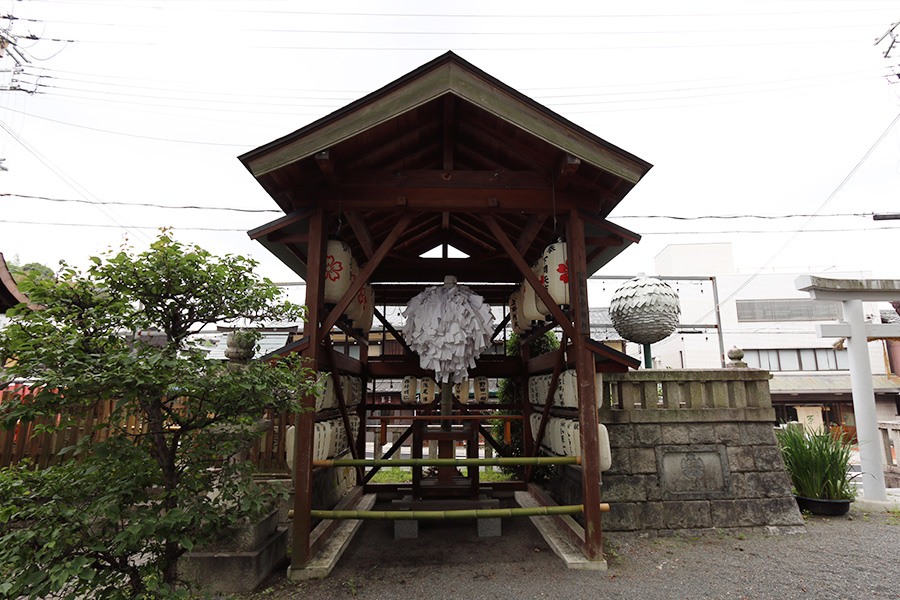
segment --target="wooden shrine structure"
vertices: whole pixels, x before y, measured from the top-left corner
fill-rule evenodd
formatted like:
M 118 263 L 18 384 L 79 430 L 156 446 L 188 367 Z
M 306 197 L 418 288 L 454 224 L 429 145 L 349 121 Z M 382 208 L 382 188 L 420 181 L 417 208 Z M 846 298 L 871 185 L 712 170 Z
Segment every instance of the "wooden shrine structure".
M 640 236 L 606 221 L 606 217 L 652 166 L 583 129 L 449 52 L 380 89 L 295 132 L 240 156 L 240 160 L 286 215 L 248 232 L 306 281 L 308 318 L 303 339 L 287 349 L 301 352 L 323 371 L 356 375 L 364 380 L 428 375 L 419 366 L 418 357 L 407 348 L 401 356 L 367 356 L 367 336 L 351 328 L 342 315 L 366 283 L 372 284 L 377 305 L 402 306 L 424 289 L 453 275 L 492 305 L 503 305 L 523 281 L 529 282 L 549 309 L 549 321 L 536 326 L 523 342 L 558 326 L 562 331 L 562 350 L 532 359 L 524 342 L 522 357 L 483 355 L 469 375 L 505 378 L 554 373 L 554 387 L 562 369 L 576 370 L 578 406 L 568 413 L 580 421 L 585 533 L 575 536 L 588 560 L 602 560 L 596 373 L 623 372 L 638 366 L 638 362 L 590 338 L 587 279 Z M 389 455 L 412 434 L 418 440 L 467 437 L 470 457 L 479 434 L 491 445 L 497 445 L 481 422 L 501 407 L 522 410 L 527 456 L 537 455 L 542 430 L 534 443 L 529 420 L 530 406 L 527 397 L 521 405 L 454 404 L 454 418 L 464 424 L 462 434 L 440 434 L 435 404 L 418 406 L 413 423 Z M 292 569 L 306 566 L 323 541 L 310 538 L 315 411 L 298 415 Z M 557 306 L 531 269 L 545 247 L 562 234 L 568 243 L 569 306 Z M 359 265 L 356 278 L 336 304 L 326 306 L 323 295 L 327 238 L 338 235 L 350 248 Z M 449 479 L 419 489 L 419 495 L 470 496 L 503 487 L 527 490 L 527 481 L 479 484 L 476 468 L 468 480 Z M 356 338 L 361 350 L 358 360 L 334 351 L 329 337 L 336 328 Z M 355 458 L 364 456 L 367 413 L 375 407 L 364 402 L 356 409 L 362 424 L 349 452 Z M 338 391 L 340 417 L 350 438 L 349 410 Z M 374 316 L 402 343 L 402 337 L 377 309 Z M 359 472 L 366 491 L 377 489 L 369 480 L 375 469 Z M 423 252 L 442 246 L 444 258 L 421 258 Z M 448 258 L 450 245 L 466 253 L 469 258 Z M 507 325 L 504 319 L 494 336 Z

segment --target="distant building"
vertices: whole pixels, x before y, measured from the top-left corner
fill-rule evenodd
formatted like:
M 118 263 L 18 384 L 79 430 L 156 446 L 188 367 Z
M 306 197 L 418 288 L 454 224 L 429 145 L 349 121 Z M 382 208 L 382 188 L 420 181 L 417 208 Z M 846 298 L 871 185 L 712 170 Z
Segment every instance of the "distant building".
M 701 276 L 690 280 L 666 280 L 679 292 L 682 314 L 681 325 L 671 337 L 651 346 L 654 368 L 719 368 L 722 362 L 717 330 L 708 326 L 716 322 L 712 275 L 717 286 L 724 349 L 740 348 L 749 367 L 767 369 L 773 373 L 770 388 L 779 421 L 799 420 L 855 428 L 847 353 L 840 340 L 821 338 L 816 335 L 816 324 L 840 321 L 842 314 L 839 302 L 812 301 L 807 293 L 798 291 L 794 283 L 798 273 L 737 274 L 734 269 L 730 244 L 680 244 L 667 246 L 656 258 L 657 275 L 682 277 Z M 900 414 L 900 344 L 886 341 L 871 341 L 869 350 L 879 420 L 896 420 Z M 900 317 L 887 303 L 865 303 L 864 308 L 867 318 L 876 323 Z M 866 278 L 863 272 L 839 273 L 830 271 L 824 276 L 836 278 Z M 628 344 L 627 350 L 633 354 L 640 350 L 636 344 Z

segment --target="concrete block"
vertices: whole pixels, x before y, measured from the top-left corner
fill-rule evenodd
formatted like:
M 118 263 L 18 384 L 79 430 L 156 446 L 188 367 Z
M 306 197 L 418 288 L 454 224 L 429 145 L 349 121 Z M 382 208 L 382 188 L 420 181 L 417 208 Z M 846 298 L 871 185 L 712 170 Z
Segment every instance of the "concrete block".
M 718 500 L 710 502 L 710 513 L 712 527 L 719 528 L 750 527 L 765 525 L 765 516 L 760 502 L 744 500 Z
M 645 502 L 637 505 L 636 512 L 637 530 L 657 530 L 666 528 L 665 519 L 665 514 L 662 502 Z
M 751 446 L 762 445 L 775 445 L 776 441 L 774 433 L 774 428 L 771 423 L 742 423 L 742 441 L 743 445 Z
M 637 475 L 633 476 L 619 475 L 605 475 L 602 482 L 600 493 L 602 501 L 611 503 L 626 502 L 640 502 L 646 500 L 646 492 L 644 486 L 644 476 Z
M 394 526 L 394 539 L 414 539 L 418 537 L 418 520 L 407 520 L 396 520 L 393 522 Z
M 734 423 L 715 423 L 713 427 L 715 434 L 715 443 L 720 443 L 729 446 L 739 445 L 741 442 L 741 433 L 738 424 Z
M 753 448 L 745 446 L 733 446 L 726 449 L 728 462 L 730 469 L 732 473 L 739 472 L 756 471 Z
M 753 446 L 752 450 L 757 470 L 762 471 L 775 471 L 784 472 L 785 468 L 781 451 L 777 446 L 769 445 Z
M 778 498 L 788 496 L 793 499 L 791 483 L 787 473 L 783 471 L 779 472 L 767 472 L 759 473 L 761 484 L 765 497 L 772 498 Z
M 287 560 L 287 528 L 279 528 L 257 548 L 249 551 L 238 551 L 194 552 L 185 554 L 179 561 L 178 568 L 179 576 L 199 586 L 205 591 L 224 594 L 252 592 L 274 569 L 280 566 Z
M 688 425 L 688 433 L 691 444 L 712 444 L 716 442 L 714 424 L 705 423 L 701 424 Z
M 663 512 L 666 528 L 671 529 L 684 529 L 707 528 L 712 526 L 709 503 L 708 501 L 674 501 L 670 502 L 663 502 Z
M 477 527 L 478 537 L 500 537 L 502 534 L 502 529 L 501 518 L 479 518 L 477 521 Z
M 632 472 L 631 459 L 632 448 L 620 447 L 618 448 L 611 448 L 611 464 L 609 469 L 603 473 L 603 477 L 615 475 L 628 474 Z
M 636 448 L 632 449 L 630 455 L 631 459 L 630 470 L 632 474 L 648 474 L 657 472 L 657 458 L 655 448 Z
M 661 443 L 661 432 L 660 425 L 656 424 L 637 424 L 633 426 L 634 447 L 653 447 Z
M 629 424 L 607 424 L 607 426 L 610 442 L 610 446 L 613 451 L 615 457 L 615 449 L 622 448 L 628 448 L 633 447 L 635 443 L 633 426 Z
M 690 432 L 690 426 L 686 424 L 675 423 L 662 425 L 661 430 L 661 438 L 663 444 L 672 445 L 686 445 L 691 443 Z
M 640 529 L 640 523 L 638 519 L 638 503 L 617 502 L 610 505 L 610 511 L 603 516 L 603 526 L 604 530 L 613 531 L 634 531 Z
M 760 504 L 765 514 L 765 523 L 769 526 L 799 526 L 805 524 L 796 502 L 793 496 L 779 498 L 774 498 Z

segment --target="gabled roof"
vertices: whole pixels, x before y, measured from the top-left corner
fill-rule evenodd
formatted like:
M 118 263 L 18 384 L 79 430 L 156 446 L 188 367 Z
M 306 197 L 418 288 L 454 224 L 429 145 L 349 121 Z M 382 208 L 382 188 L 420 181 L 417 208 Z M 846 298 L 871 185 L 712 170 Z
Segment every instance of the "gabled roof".
M 0 253 L 0 311 L 4 312 L 22 302 L 27 303 L 29 302 L 28 298 L 19 291 L 6 263 L 2 253 Z
M 479 214 L 491 213 L 530 264 L 559 235 L 571 210 L 584 216 L 588 271 L 595 272 L 640 236 L 606 221 L 605 217 L 648 171 L 651 165 L 594 135 L 468 63 L 450 51 L 380 89 L 303 128 L 241 156 L 240 160 L 284 211 L 286 216 L 248 232 L 305 279 L 310 217 L 318 205 L 331 210 L 326 229 L 348 243 L 356 260 L 365 263 L 406 212 L 415 216 L 370 280 L 377 286 L 384 283 L 435 283 L 452 273 L 462 282 L 514 283 L 522 279 Z M 422 259 L 420 255 L 438 246 L 455 246 L 471 259 Z

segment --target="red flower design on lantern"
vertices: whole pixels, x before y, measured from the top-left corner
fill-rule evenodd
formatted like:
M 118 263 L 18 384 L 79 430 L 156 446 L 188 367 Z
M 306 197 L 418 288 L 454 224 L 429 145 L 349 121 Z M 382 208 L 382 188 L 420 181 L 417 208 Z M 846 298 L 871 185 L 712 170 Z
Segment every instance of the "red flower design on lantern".
M 364 288 L 361 288 L 357 296 L 357 302 L 362 305 L 365 306 L 367 303 L 367 297 L 366 292 Z
M 560 276 L 560 280 L 565 283 L 569 283 L 568 266 L 568 262 L 566 259 L 565 263 L 561 263 L 558 265 L 557 272 L 561 274 Z
M 340 273 L 343 269 L 341 261 L 337 261 L 333 255 L 327 255 L 326 273 L 325 273 L 329 280 L 334 281 L 338 280 L 340 277 Z

